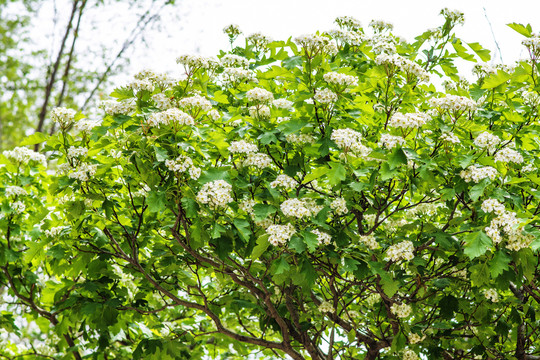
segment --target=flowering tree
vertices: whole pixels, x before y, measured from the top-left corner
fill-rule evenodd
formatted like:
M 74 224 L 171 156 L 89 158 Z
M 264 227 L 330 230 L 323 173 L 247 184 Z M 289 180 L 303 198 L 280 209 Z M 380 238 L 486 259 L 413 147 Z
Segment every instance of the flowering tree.
M 0 220 L 0 282 L 5 290 L 0 325 L 9 332 L 0 351 L 4 359 L 27 353 L 35 358 L 156 359 L 212 358 L 368 359 L 540 359 L 538 310 L 539 186 L 537 163 L 539 90 L 537 83 L 540 39 L 527 25 L 511 24 L 522 35 L 531 56 L 512 67 L 476 64 L 477 81 L 472 84 L 458 75 L 454 60 L 489 61 L 489 52 L 476 43 L 465 44 L 452 33 L 464 15 L 444 9 L 444 25 L 420 35 L 412 45 L 392 35 L 390 25 L 376 21 L 365 31 L 354 18 L 337 18 L 340 29 L 283 42 L 257 34 L 247 35 L 245 45 L 220 54 L 219 59 L 183 55 L 177 60 L 185 69 L 185 78 L 175 80 L 149 71 L 140 72 L 132 83 L 115 91 L 102 122 L 90 121 L 72 109 L 56 108 L 51 115 L 61 132 L 51 137 L 36 133 L 22 145 L 44 142 L 44 156 L 22 147 L 4 153 L 0 190 L 3 195 Z M 225 29 L 233 45 L 241 33 L 232 25 Z M 445 92 L 429 82 L 441 76 Z

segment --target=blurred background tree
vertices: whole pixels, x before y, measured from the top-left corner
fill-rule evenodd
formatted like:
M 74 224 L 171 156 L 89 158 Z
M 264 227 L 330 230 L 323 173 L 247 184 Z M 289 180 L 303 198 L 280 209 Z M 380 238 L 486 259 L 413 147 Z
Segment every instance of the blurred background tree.
M 144 50 L 147 44 L 146 38 L 161 30 L 161 18 L 165 11 L 180 16 L 173 0 L 110 0 L 61 0 L 57 1 L 29 0 L 18 1 L 0 0 L 0 149 L 7 149 L 17 145 L 26 136 L 34 132 L 54 133 L 56 129 L 47 117 L 50 110 L 57 106 L 75 107 L 83 111 L 100 99 L 101 92 L 105 89 L 110 78 L 129 65 L 129 58 Z

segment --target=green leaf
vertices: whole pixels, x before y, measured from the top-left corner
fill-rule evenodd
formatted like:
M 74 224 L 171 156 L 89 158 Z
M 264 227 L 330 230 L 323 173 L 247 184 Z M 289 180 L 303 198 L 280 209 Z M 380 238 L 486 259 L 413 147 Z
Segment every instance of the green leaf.
M 506 254 L 503 249 L 501 249 L 496 252 L 494 256 L 491 260 L 489 264 L 489 268 L 492 278 L 496 278 L 506 270 L 509 268 L 509 264 L 512 258 Z
M 289 264 L 284 257 L 281 257 L 280 259 L 275 262 L 275 267 L 274 274 L 277 275 L 284 273 L 290 270 L 290 266 Z
M 303 253 L 306 249 L 306 245 L 304 242 L 299 236 L 295 235 L 296 236 L 293 236 L 289 242 L 289 248 L 294 250 L 298 253 L 300 254 Z
M 167 160 L 168 160 L 168 154 L 166 149 L 158 147 L 159 146 L 154 146 L 154 149 L 157 161 L 159 162 L 163 162 Z
M 497 74 L 492 74 L 485 78 L 484 83 L 482 86 L 482 89 L 491 89 L 496 87 L 504 83 L 512 78 L 512 75 L 502 70 L 497 70 Z
M 255 217 L 255 221 L 261 221 L 269 217 L 277 211 L 277 210 L 274 206 L 265 204 L 256 204 L 253 208 L 254 213 Z
M 303 234 L 304 240 L 310 252 L 314 252 L 316 251 L 318 246 L 318 242 L 317 235 L 309 231 L 304 231 Z
M 250 225 L 248 221 L 243 219 L 236 219 L 232 222 L 238 231 L 241 237 L 244 241 L 248 242 L 252 233 L 250 227 Z
M 307 183 L 314 180 L 319 178 L 326 174 L 332 170 L 330 168 L 325 166 L 326 167 L 321 167 L 317 168 L 310 173 L 306 175 L 307 176 L 303 179 L 303 183 Z
M 462 45 L 461 40 L 457 39 L 456 41 L 452 43 L 452 45 L 454 48 L 458 56 L 468 61 L 474 60 L 474 56 L 468 53 L 467 54 L 467 49 Z
M 225 95 L 223 91 L 219 90 L 220 91 L 216 91 L 213 96 L 213 100 L 219 103 L 225 104 L 229 104 L 228 98 L 227 95 Z
M 342 164 L 338 163 L 330 163 L 331 168 L 329 172 L 328 173 L 329 183 L 332 185 L 336 185 L 338 184 L 346 178 L 346 170 L 344 166 Z
M 164 210 L 165 208 L 166 202 L 165 193 L 161 191 L 159 191 L 151 190 L 146 199 L 148 206 L 148 210 L 151 212 L 160 212 Z
M 35 132 L 35 133 L 25 138 L 19 145 L 19 146 L 32 145 L 38 144 L 43 142 L 49 139 L 49 135 L 39 132 Z
M 525 25 L 517 23 L 510 23 L 506 25 L 508 26 L 517 32 L 527 37 L 531 37 L 532 35 L 532 28 L 530 24 Z
M 492 240 L 482 231 L 477 231 L 466 236 L 465 239 L 464 252 L 471 260 L 482 255 L 492 246 Z
M 469 196 L 473 201 L 477 201 L 483 194 L 485 189 L 489 183 L 489 182 L 488 178 L 484 179 L 479 183 L 472 187 L 469 191 Z
M 489 269 L 486 263 L 479 263 L 469 268 L 470 276 L 473 285 L 477 286 L 481 286 L 484 284 L 489 283 Z
M 490 60 L 491 59 L 490 50 L 486 49 L 484 49 L 479 43 L 473 42 L 475 43 L 467 43 L 468 46 L 479 56 L 482 61 L 486 62 Z
M 282 61 L 282 65 L 287 69 L 289 69 L 289 70 L 301 65 L 303 61 L 302 56 L 292 56 Z
M 406 155 L 401 148 L 395 148 L 388 158 L 388 165 L 389 163 L 391 169 L 393 169 L 399 166 L 400 165 L 406 165 L 408 160 Z
M 251 259 L 254 260 L 258 259 L 268 248 L 270 245 L 269 241 L 268 243 L 269 234 L 265 234 L 259 237 L 258 237 L 256 242 L 257 244 L 253 249 L 252 253 L 251 254 Z

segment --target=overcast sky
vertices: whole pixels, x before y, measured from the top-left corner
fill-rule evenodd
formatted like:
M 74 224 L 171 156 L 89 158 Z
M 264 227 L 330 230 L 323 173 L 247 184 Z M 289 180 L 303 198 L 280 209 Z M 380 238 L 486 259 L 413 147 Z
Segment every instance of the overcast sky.
M 511 22 L 530 23 L 535 31 L 540 31 L 540 0 L 454 0 L 450 1 L 424 0 L 336 0 L 332 1 L 314 0 L 212 0 L 187 1 L 176 0 L 184 14 L 176 24 L 168 24 L 168 31 L 157 36 L 153 44 L 156 50 L 136 60 L 131 64 L 162 70 L 176 70 L 175 56 L 186 53 L 199 53 L 205 55 L 215 55 L 221 49 L 228 47 L 228 42 L 222 30 L 227 24 L 236 23 L 247 34 L 257 31 L 261 31 L 275 39 L 285 39 L 292 36 L 335 28 L 333 21 L 337 16 L 349 15 L 359 19 L 366 27 L 372 19 L 389 21 L 394 24 L 394 34 L 401 36 L 410 41 L 427 29 L 435 27 L 442 23 L 442 16 L 438 15 L 442 8 L 457 9 L 465 13 L 466 24 L 458 29 L 457 34 L 468 42 L 480 42 L 483 46 L 492 50 L 492 57 L 499 61 L 499 54 L 494 52 L 496 48 L 494 37 L 500 45 L 502 58 L 507 65 L 527 55 L 521 44 L 522 37 L 505 25 Z M 493 35 L 485 15 L 492 24 Z

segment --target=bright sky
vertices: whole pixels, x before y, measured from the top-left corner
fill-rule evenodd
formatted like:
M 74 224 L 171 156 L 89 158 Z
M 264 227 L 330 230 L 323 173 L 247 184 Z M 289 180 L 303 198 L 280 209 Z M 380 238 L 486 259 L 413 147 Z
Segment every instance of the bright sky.
M 457 30 L 458 35 L 467 42 L 479 42 L 485 47 L 492 50 L 492 58 L 499 62 L 499 52 L 495 53 L 494 35 L 499 44 L 504 62 L 508 64 L 526 56 L 526 51 L 521 45 L 522 36 L 505 25 L 511 22 L 530 23 L 534 31 L 540 31 L 540 0 L 454 0 L 450 1 L 432 0 L 335 0 L 331 1 L 314 0 L 210 0 L 188 1 L 176 0 L 184 14 L 177 25 L 167 26 L 170 34 L 160 34 L 153 42 L 155 50 L 131 63 L 135 66 L 140 64 L 141 68 L 149 67 L 157 71 L 178 71 L 175 61 L 176 56 L 186 53 L 198 53 L 204 55 L 216 55 L 220 49 L 228 49 L 228 40 L 221 30 L 230 23 L 238 24 L 245 34 L 260 31 L 276 39 L 285 39 L 292 36 L 337 28 L 332 21 L 338 16 L 348 15 L 359 19 L 365 27 L 372 20 L 384 20 L 394 24 L 394 34 L 401 36 L 410 41 L 425 30 L 442 24 L 442 16 L 438 15 L 441 9 L 445 7 L 459 10 L 465 13 L 465 25 Z M 494 37 L 486 17 L 486 13 L 492 26 Z

